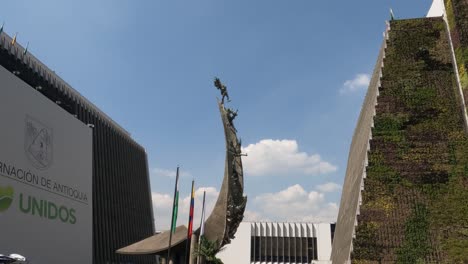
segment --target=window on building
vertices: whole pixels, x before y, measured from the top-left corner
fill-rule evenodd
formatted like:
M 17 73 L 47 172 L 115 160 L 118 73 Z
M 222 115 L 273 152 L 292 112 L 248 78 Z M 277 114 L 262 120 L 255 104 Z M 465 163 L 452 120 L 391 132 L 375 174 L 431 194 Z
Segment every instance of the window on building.
M 279 237 L 278 240 L 278 262 L 284 262 L 284 257 L 285 253 L 284 248 L 284 237 Z
M 316 260 L 318 259 L 317 252 L 317 238 L 313 237 L 315 238 L 307 238 L 308 240 L 308 250 L 309 260 Z
M 301 249 L 302 263 L 308 263 L 309 258 L 308 254 L 308 250 L 307 239 L 308 238 L 305 237 L 301 238 Z
M 295 249 L 296 263 L 301 263 L 302 259 L 302 246 L 301 239 L 300 237 L 296 237 L 295 240 L 295 244 L 296 248 Z
M 291 261 L 290 256 L 289 250 L 290 248 L 290 239 L 289 237 L 285 237 L 284 240 L 284 262 L 289 262 Z
M 251 262 L 256 262 L 281 263 L 290 264 L 294 263 L 299 264 L 309 264 L 314 260 L 318 260 L 318 252 L 317 237 L 307 237 L 314 234 L 308 226 L 307 229 L 302 229 L 300 233 L 306 237 L 296 237 L 272 236 L 266 236 L 266 232 L 270 233 L 268 230 L 260 232 L 261 235 L 255 235 L 256 232 L 252 232 L 250 251 L 250 258 Z M 330 224 L 332 240 L 333 239 L 335 227 L 335 224 Z M 271 232 L 275 233 L 273 228 Z
M 296 262 L 296 251 L 295 253 L 296 247 L 296 241 L 295 237 L 291 237 L 289 238 L 290 242 L 289 240 L 290 250 L 290 262 Z
M 265 262 L 266 260 L 266 248 L 267 250 L 266 243 L 266 237 L 261 237 L 260 240 L 261 247 L 260 256 L 260 260 L 261 262 Z
M 254 248 L 255 251 L 254 256 L 254 260 L 255 262 L 259 262 L 260 260 L 260 247 L 261 249 L 260 241 L 260 237 L 256 236 L 253 238 L 255 238 L 254 241 L 255 241 Z
M 272 260 L 272 256 L 271 252 L 272 248 L 272 237 L 267 237 L 266 240 L 266 260 L 267 262 L 271 262 Z

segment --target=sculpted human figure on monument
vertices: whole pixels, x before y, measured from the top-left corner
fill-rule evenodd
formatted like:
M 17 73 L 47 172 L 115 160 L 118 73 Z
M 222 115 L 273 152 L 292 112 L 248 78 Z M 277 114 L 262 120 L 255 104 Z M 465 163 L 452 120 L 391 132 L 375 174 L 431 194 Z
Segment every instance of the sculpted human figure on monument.
M 222 100 L 221 101 L 223 105 L 224 103 L 224 99 L 227 98 L 227 101 L 230 102 L 229 96 L 227 91 L 227 87 L 221 83 L 220 79 L 219 78 L 215 78 L 214 83 L 215 87 L 219 90 L 220 90 L 222 96 Z
M 238 110 L 235 111 L 235 113 L 232 109 L 228 108 L 227 109 L 227 114 L 228 120 L 232 127 L 233 126 L 234 128 L 233 121 L 236 117 L 238 114 Z
M 231 153 L 236 157 L 245 156 L 249 156 L 245 153 L 242 153 L 239 148 L 236 147 L 232 141 L 231 141 L 229 146 L 229 150 L 227 150 Z

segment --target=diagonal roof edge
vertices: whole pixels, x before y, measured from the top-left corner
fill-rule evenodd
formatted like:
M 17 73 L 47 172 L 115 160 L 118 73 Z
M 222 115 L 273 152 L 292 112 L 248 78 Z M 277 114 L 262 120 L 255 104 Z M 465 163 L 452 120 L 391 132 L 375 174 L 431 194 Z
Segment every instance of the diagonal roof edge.
M 168 249 L 169 245 L 168 245 L 170 230 L 167 230 L 162 233 L 158 234 L 152 236 L 122 248 L 116 250 L 116 253 L 121 254 L 133 255 L 138 254 L 155 254 L 163 252 Z M 178 245 L 187 240 L 187 234 L 188 228 L 184 225 L 176 227 L 175 235 L 173 233 L 171 248 Z

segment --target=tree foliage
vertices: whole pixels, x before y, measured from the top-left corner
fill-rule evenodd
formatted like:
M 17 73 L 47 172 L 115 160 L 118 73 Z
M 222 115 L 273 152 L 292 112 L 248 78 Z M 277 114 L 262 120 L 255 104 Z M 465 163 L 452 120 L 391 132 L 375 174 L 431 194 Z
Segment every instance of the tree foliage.
M 207 239 L 203 236 L 200 237 L 200 242 L 199 247 L 195 249 L 194 254 L 196 257 L 200 257 L 204 259 L 206 264 L 223 264 L 223 263 L 220 259 L 216 257 L 216 254 L 223 250 L 225 248 L 220 248 L 218 247 L 219 243 L 218 241 L 211 241 Z

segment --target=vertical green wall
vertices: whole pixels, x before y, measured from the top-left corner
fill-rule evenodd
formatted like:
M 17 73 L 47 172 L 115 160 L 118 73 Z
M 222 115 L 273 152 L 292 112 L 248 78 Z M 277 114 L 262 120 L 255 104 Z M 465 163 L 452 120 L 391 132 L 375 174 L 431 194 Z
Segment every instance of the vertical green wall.
M 448 39 L 444 21 L 440 17 L 392 21 L 380 87 L 370 145 L 369 163 L 362 193 L 362 202 L 351 259 L 354 263 L 468 263 L 468 140 L 463 127 L 463 120 Z

